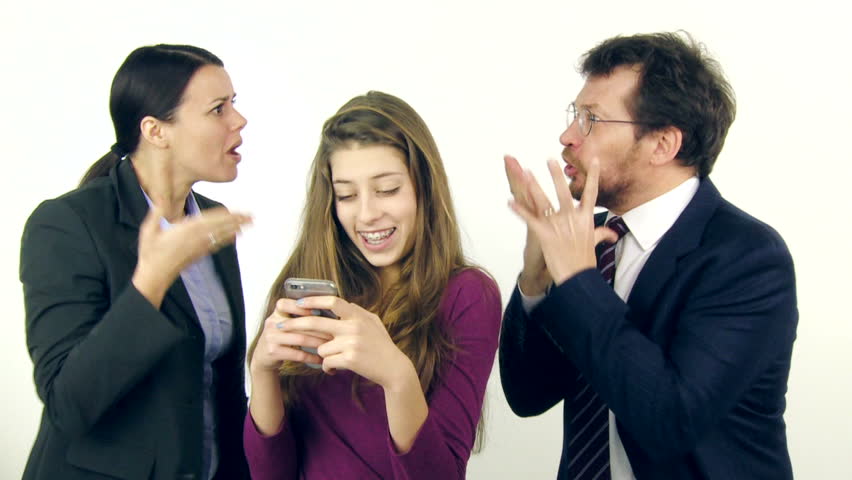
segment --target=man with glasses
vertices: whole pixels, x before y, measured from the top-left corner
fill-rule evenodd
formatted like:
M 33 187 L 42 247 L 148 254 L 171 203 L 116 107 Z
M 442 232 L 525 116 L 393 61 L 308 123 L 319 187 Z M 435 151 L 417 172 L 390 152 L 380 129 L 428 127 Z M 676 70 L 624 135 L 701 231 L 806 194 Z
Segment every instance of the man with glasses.
M 504 159 L 515 211 L 528 226 L 523 269 L 504 317 L 499 360 L 503 388 L 513 412 L 523 417 L 541 414 L 563 400 L 563 448 L 558 479 L 691 479 L 792 478 L 783 417 L 792 347 L 798 318 L 793 263 L 786 245 L 776 231 L 725 201 L 708 177 L 735 116 L 735 95 L 716 64 L 688 35 L 661 33 L 608 39 L 588 52 L 581 64 L 586 83 L 568 109 L 568 126 L 560 136 L 563 164 L 548 162 L 559 205 L 552 205 L 533 177 L 510 155 Z M 594 206 L 609 210 L 595 216 Z

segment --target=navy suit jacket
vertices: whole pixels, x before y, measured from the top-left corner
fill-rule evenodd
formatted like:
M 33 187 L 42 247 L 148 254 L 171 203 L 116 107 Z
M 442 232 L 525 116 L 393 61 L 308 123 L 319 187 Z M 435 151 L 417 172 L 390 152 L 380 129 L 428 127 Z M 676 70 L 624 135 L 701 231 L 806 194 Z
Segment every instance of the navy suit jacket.
M 23 476 L 24 480 L 47 479 L 75 480 L 116 478 L 132 480 L 155 479 L 201 479 L 203 411 L 202 397 L 204 334 L 188 294 L 179 276 L 167 293 L 159 310 L 153 307 L 130 282 L 137 260 L 139 227 L 149 208 L 129 160 L 123 160 L 109 174 L 58 198 L 41 203 L 28 220 L 22 238 L 20 273 L 24 289 L 27 343 L 33 361 L 36 390 L 44 404 L 41 425 Z M 247 409 L 244 385 L 245 313 L 236 250 L 232 244 L 213 254 L 213 261 L 230 305 L 234 331 L 230 348 L 213 364 L 219 457 L 216 479 L 248 479 L 248 470 L 242 446 L 242 424 Z M 195 195 L 201 210 L 220 205 L 202 196 Z
M 583 271 L 554 288 L 529 315 L 524 311 L 517 287 L 505 313 L 499 355 L 502 385 L 512 410 L 521 417 L 542 414 L 564 398 L 573 398 L 577 373 L 581 372 L 616 416 L 618 432 L 637 479 L 792 479 L 783 415 L 791 355 L 798 318 L 793 263 L 785 243 L 774 230 L 725 201 L 708 178 L 703 180 L 690 203 L 663 237 L 641 271 L 625 304 L 595 269 Z M 571 437 L 569 401 L 563 404 L 564 443 L 559 478 L 567 478 L 565 445 Z

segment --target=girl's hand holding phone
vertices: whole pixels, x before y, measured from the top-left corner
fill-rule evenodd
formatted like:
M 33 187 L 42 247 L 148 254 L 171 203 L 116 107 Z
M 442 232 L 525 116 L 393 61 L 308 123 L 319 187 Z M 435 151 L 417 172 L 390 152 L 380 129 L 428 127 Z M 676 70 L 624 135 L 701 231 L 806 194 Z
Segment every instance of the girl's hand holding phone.
M 310 296 L 339 296 L 339 292 L 334 282 L 322 279 L 296 278 L 292 277 L 286 279 L 283 286 L 284 294 L 287 298 L 296 300 Z M 337 316 L 327 310 L 311 310 L 309 315 L 317 315 L 337 319 Z M 302 350 L 313 354 L 317 354 L 317 349 L 312 347 L 302 347 Z M 321 368 L 321 363 L 307 362 L 307 366 L 317 369 Z
M 307 363 L 322 363 L 323 359 L 314 353 L 304 351 L 299 347 L 316 348 L 332 338 L 329 334 L 313 331 L 300 331 L 283 328 L 287 323 L 295 320 L 294 316 L 311 315 L 311 310 L 302 308 L 296 305 L 296 301 L 291 299 L 279 299 L 273 312 L 264 322 L 264 326 L 255 348 L 250 367 L 253 370 L 272 370 L 277 371 L 283 361 L 291 361 Z
M 347 369 L 387 389 L 397 388 L 409 381 L 412 374 L 416 375 L 412 362 L 393 342 L 382 321 L 378 316 L 357 305 L 334 296 L 314 296 L 302 298 L 296 302 L 296 306 L 309 310 L 326 310 L 336 314 L 338 320 L 312 315 L 289 319 L 282 324 L 282 332 L 308 332 L 334 338 L 319 345 L 317 350 L 322 360 L 322 367 L 325 372 L 330 372 L 336 369 Z

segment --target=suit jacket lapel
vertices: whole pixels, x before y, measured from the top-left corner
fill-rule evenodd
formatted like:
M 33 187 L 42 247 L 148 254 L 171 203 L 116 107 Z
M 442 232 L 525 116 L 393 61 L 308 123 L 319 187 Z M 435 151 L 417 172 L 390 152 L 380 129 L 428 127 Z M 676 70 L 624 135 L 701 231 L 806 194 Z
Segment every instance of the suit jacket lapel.
M 127 243 L 127 247 L 133 259 L 134 265 L 138 260 L 138 243 L 139 227 L 147 214 L 149 207 L 131 163 L 130 159 L 124 159 L 109 173 L 112 180 L 118 200 L 119 223 L 125 226 L 132 240 Z M 200 328 L 200 324 L 190 298 L 184 286 L 182 279 L 178 277 L 168 290 L 160 310 L 178 323 L 181 318 L 188 318 L 187 326 L 192 325 Z
M 721 200 L 721 195 L 709 179 L 705 178 L 701 182 L 696 194 L 669 230 L 663 236 L 641 271 L 632 289 L 627 302 L 631 311 L 631 319 L 643 332 L 648 333 L 655 318 L 647 312 L 652 312 L 659 296 L 676 272 L 678 259 L 697 248 L 705 227 Z

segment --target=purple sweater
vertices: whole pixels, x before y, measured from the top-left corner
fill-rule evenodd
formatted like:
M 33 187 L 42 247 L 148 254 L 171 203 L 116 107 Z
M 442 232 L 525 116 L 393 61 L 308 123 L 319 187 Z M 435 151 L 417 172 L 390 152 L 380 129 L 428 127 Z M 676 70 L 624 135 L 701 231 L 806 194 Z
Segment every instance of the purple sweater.
M 401 455 L 396 450 L 389 433 L 383 392 L 380 386 L 360 383 L 359 394 L 365 409 L 360 409 L 353 400 L 351 390 L 353 372 L 341 371 L 301 390 L 299 404 L 288 409 L 280 431 L 268 437 L 260 434 L 249 413 L 244 424 L 244 445 L 253 480 L 308 479 L 451 479 L 464 478 L 486 387 L 497 349 L 501 315 L 500 293 L 495 283 L 481 271 L 469 269 L 451 278 L 440 306 L 438 321 L 445 325 L 457 350 L 442 365 L 441 382 L 434 385 L 428 398 L 429 413 L 409 452 Z

